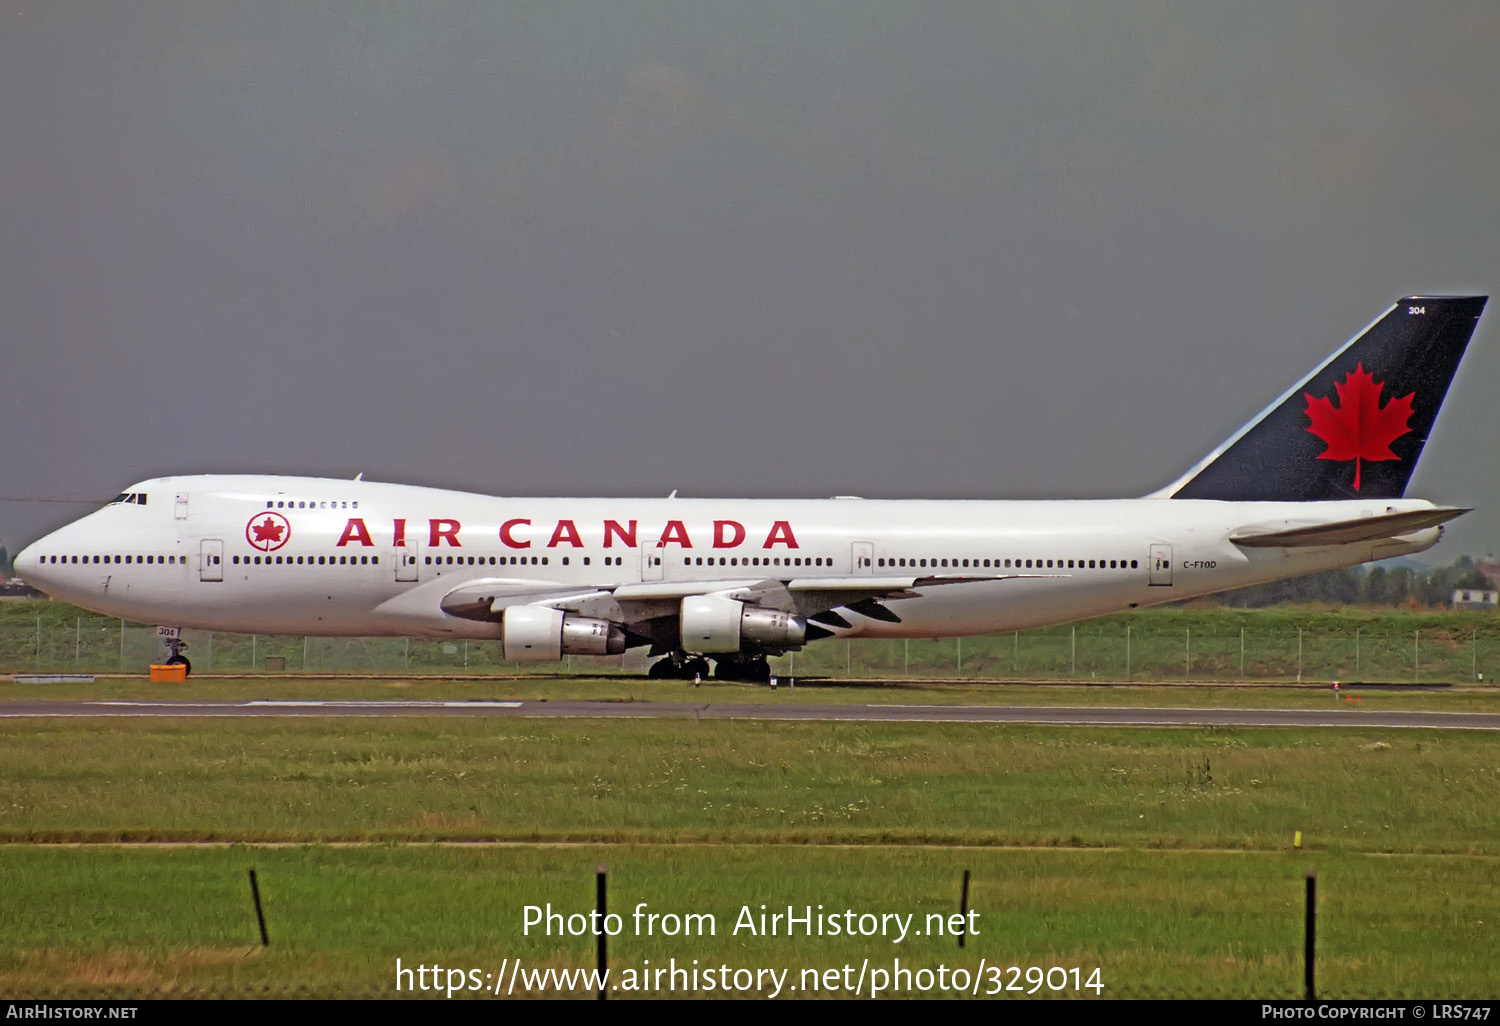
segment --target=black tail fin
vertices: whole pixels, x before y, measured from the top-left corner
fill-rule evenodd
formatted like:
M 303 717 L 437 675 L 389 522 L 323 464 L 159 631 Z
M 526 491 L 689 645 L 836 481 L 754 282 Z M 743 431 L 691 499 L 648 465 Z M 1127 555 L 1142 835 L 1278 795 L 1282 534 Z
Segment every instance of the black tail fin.
M 1402 497 L 1488 297 L 1406 297 L 1172 485 L 1155 494 L 1174 498 L 1246 501 L 1300 501 Z

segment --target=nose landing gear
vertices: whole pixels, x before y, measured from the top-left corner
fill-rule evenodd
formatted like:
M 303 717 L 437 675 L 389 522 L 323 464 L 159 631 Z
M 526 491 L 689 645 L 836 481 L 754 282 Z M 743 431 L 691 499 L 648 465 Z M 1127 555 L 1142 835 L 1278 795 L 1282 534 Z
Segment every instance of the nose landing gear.
M 178 635 L 163 638 L 168 650 L 168 656 L 165 661 L 165 665 L 183 665 L 186 669 L 186 674 L 191 675 L 191 662 L 183 653 L 189 645 Z

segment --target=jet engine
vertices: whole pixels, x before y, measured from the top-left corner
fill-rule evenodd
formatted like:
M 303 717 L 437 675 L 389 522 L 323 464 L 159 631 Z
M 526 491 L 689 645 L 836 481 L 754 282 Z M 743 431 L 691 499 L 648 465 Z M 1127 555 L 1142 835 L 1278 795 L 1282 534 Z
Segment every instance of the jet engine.
M 626 648 L 626 635 L 621 627 L 607 620 L 578 616 L 551 607 L 534 605 L 519 605 L 504 609 L 502 624 L 504 658 L 514 661 L 556 661 L 564 655 L 612 655 L 624 652 Z
M 806 621 L 801 617 L 778 610 L 749 604 L 719 596 L 689 596 L 682 600 L 680 615 L 680 636 L 684 651 L 702 653 L 739 653 L 742 649 L 784 651 L 802 648 L 806 641 Z

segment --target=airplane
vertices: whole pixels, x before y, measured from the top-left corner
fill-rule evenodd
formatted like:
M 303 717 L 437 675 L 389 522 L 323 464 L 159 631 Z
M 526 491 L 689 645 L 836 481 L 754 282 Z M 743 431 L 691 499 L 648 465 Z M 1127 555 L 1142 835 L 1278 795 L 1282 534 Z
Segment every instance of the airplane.
M 50 596 L 114 617 L 184 628 L 263 634 L 498 639 L 509 661 L 555 661 L 572 654 L 604 656 L 648 645 L 653 678 L 716 677 L 767 681 L 768 659 L 825 638 L 949 638 L 1051 625 L 1422 551 L 1437 543 L 1444 523 L 1470 510 L 1403 496 L 1488 297 L 1413 296 L 1402 299 L 1171 484 L 1141 498 L 1043 501 L 822 499 L 508 498 L 372 481 L 244 474 L 161 477 L 132 484 L 107 505 L 28 546 L 14 561 L 18 575 Z M 180 635 L 168 641 L 171 662 L 189 665 Z

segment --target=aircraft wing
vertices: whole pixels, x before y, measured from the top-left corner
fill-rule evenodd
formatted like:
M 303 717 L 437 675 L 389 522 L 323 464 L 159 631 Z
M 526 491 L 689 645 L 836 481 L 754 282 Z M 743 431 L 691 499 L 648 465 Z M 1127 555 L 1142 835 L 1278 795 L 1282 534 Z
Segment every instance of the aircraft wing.
M 1302 547 L 1335 545 L 1396 537 L 1439 525 L 1471 511 L 1471 508 L 1439 507 L 1438 508 L 1356 518 L 1326 523 L 1299 525 L 1290 522 L 1274 525 L 1260 525 L 1244 528 L 1230 535 L 1229 541 L 1243 547 Z
M 521 579 L 488 578 L 464 582 L 443 595 L 440 605 L 449 615 L 478 620 L 498 620 L 506 608 L 517 605 L 544 605 L 627 624 L 676 614 L 682 598 L 713 594 L 845 627 L 851 624 L 831 610 L 845 608 L 874 619 L 900 623 L 897 616 L 880 601 L 916 596 L 917 589 L 1009 580 L 1062 577 L 1054 574 L 944 575 L 857 575 L 793 578 L 788 580 L 751 578 L 704 581 L 641 582 L 601 588 L 583 587 Z

